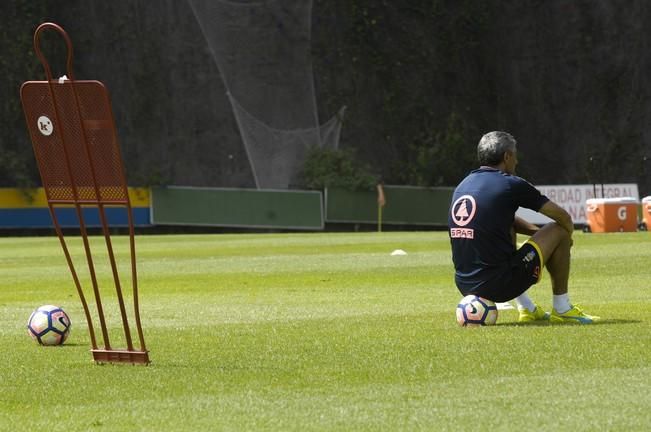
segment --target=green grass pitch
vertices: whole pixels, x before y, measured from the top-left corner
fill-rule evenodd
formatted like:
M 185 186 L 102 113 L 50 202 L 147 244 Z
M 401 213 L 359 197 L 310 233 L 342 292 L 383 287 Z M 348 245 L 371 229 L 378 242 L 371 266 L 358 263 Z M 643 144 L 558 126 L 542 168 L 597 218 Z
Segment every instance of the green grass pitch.
M 343 233 L 138 236 L 137 243 L 142 320 L 152 365 L 146 366 L 92 364 L 89 338 L 80 303 L 56 237 L 0 238 L 0 431 L 19 431 L 57 429 L 69 431 L 136 430 L 158 431 L 239 430 L 369 430 L 451 430 L 601 430 L 616 431 L 651 430 L 651 330 L 651 236 L 647 233 L 575 235 L 571 281 L 571 299 L 606 320 L 596 325 L 517 325 L 515 311 L 501 311 L 496 326 L 478 329 L 458 328 L 453 312 L 460 297 L 453 285 L 449 244 L 445 232 Z M 73 320 L 73 332 L 64 347 L 39 347 L 27 335 L 25 325 L 30 312 L 42 303 L 62 306 Z M 547 310 L 552 300 L 548 274 L 530 293 Z M 127 276 L 125 238 L 115 237 L 122 273 Z M 97 260 L 102 284 L 110 279 L 101 253 Z M 120 340 L 118 322 L 112 321 L 110 333 Z M 404 249 L 408 256 L 389 256 L 393 249 Z M 77 262 L 83 281 L 88 282 L 87 271 Z M 103 239 L 93 237 L 93 245 L 100 251 Z M 73 242 L 73 254 L 79 260 L 81 248 Z

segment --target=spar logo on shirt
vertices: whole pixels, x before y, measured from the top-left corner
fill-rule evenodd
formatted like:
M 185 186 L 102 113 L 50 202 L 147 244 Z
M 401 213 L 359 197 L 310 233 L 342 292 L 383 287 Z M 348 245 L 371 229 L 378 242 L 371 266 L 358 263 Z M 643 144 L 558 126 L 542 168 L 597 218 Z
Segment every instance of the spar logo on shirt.
M 459 228 L 450 228 L 450 234 L 451 238 L 463 238 L 474 239 L 474 230 L 470 228 L 463 228 L 474 218 L 476 210 L 476 203 L 474 198 L 470 195 L 463 195 L 454 202 L 451 207 L 451 214 L 452 220 Z

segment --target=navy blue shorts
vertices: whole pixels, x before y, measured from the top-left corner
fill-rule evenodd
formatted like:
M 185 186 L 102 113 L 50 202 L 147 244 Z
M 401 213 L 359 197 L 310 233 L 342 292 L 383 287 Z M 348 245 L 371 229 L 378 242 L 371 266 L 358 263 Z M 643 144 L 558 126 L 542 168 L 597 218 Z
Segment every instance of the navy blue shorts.
M 497 302 L 505 302 L 513 299 L 523 293 L 533 285 L 539 282 L 542 276 L 543 260 L 542 252 L 539 247 L 534 241 L 530 239 L 521 247 L 515 252 L 511 260 L 511 270 L 504 275 L 503 283 L 497 284 L 498 288 L 494 288 L 484 291 L 480 290 L 472 294 Z

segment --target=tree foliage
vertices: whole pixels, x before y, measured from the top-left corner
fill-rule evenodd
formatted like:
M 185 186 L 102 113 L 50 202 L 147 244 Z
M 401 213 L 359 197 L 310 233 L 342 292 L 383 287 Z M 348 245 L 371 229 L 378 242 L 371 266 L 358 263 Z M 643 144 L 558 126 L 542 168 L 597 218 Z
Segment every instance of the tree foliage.
M 646 30 L 651 14 L 651 2 L 631 0 L 626 8 L 611 8 L 608 1 L 550 2 L 531 0 L 504 3 L 472 0 L 313 0 L 311 31 L 312 57 L 317 108 L 322 120 L 347 105 L 340 148 L 354 149 L 355 160 L 363 161 L 388 184 L 453 185 L 473 164 L 476 143 L 484 132 L 500 129 L 509 131 L 517 138 L 521 159 L 519 171 L 534 183 L 637 182 L 643 195 L 651 191 L 651 151 L 648 126 L 651 116 L 651 88 L 645 80 L 651 59 L 651 34 Z M 78 49 L 75 63 L 79 78 L 101 79 L 109 87 L 129 179 L 136 182 L 216 186 L 251 187 L 255 182 L 216 64 L 187 2 L 160 0 L 156 2 L 42 1 L 15 0 L 0 2 L 0 68 L 3 77 L 0 86 L 0 187 L 35 184 L 38 177 L 17 93 L 22 81 L 44 77 L 31 45 L 33 32 L 44 16 L 65 26 Z
M 1 3 L 0 14 L 3 18 L 0 28 L 0 69 L 2 76 L 0 83 L 0 117 L 3 123 L 0 129 L 0 186 L 13 186 L 28 187 L 36 184 L 37 174 L 32 149 L 26 127 L 19 96 L 19 88 L 24 81 L 32 79 L 42 79 L 42 68 L 34 53 L 32 39 L 34 30 L 46 15 L 46 2 L 19 0 Z
M 311 189 L 324 189 L 328 187 L 338 187 L 350 190 L 372 190 L 376 185 L 378 180 L 376 176 L 371 173 L 369 168 L 357 160 L 352 150 L 337 150 L 321 149 L 317 147 L 312 147 L 308 153 L 304 166 L 302 176 L 303 177 L 302 186 Z

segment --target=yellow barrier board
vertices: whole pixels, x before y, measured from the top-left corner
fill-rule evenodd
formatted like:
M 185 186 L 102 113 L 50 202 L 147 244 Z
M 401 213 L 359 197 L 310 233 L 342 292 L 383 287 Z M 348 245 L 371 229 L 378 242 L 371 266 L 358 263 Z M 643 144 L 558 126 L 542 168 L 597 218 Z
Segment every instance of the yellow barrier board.
M 12 188 L 0 188 L 0 208 L 10 209 L 13 208 L 47 208 L 47 203 L 45 193 L 43 188 L 24 189 Z M 132 188 L 128 188 L 129 196 L 132 207 L 150 207 L 150 188 Z

